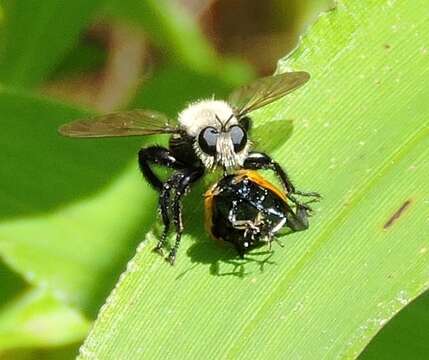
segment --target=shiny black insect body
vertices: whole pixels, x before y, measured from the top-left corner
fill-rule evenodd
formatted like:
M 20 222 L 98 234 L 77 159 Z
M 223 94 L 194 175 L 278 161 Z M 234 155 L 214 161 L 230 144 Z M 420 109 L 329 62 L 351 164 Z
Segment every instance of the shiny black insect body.
M 265 179 L 255 171 L 241 170 L 236 173 L 225 176 L 205 193 L 206 227 L 208 232 L 216 239 L 232 243 L 241 257 L 251 249 L 268 243 L 269 247 L 275 238 L 276 234 L 287 227 L 292 232 L 308 229 L 308 209 L 298 204 L 294 209 L 288 204 L 287 195 L 285 191 L 279 189 Z
M 193 183 L 203 176 L 206 171 L 221 168 L 225 174 L 241 169 L 271 169 L 278 175 L 291 201 L 309 212 L 309 207 L 298 200 L 294 195 L 309 196 L 319 196 L 315 193 L 298 192 L 281 166 L 266 154 L 252 149 L 253 145 L 249 138 L 251 123 L 249 113 L 282 97 L 307 82 L 310 74 L 303 72 L 291 72 L 260 79 L 233 92 L 229 98 L 228 102 L 219 100 L 202 100 L 191 104 L 178 114 L 178 120 L 173 120 L 158 112 L 147 110 L 134 110 L 99 116 L 92 119 L 79 120 L 62 126 L 59 131 L 62 135 L 81 138 L 164 134 L 170 134 L 169 147 L 153 146 L 141 149 L 138 154 L 139 166 L 145 178 L 159 193 L 159 203 L 164 229 L 156 248 L 160 253 L 164 247 L 171 224 L 175 228 L 176 240 L 168 256 L 169 262 L 174 263 L 180 243 L 183 230 L 182 213 L 182 199 Z M 153 172 L 152 165 L 160 165 L 174 170 L 168 180 L 163 181 Z

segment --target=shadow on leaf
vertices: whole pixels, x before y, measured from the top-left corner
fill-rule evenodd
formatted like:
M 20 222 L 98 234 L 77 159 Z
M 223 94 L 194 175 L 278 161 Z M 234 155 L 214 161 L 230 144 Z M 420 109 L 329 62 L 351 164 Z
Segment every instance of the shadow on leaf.
M 273 252 L 268 250 L 265 246 L 253 250 L 242 259 L 238 255 L 236 250 L 229 244 L 214 240 L 210 238 L 207 231 L 204 226 L 204 211 L 202 197 L 205 187 L 203 183 L 199 183 L 188 196 L 185 201 L 184 208 L 184 215 L 185 231 L 194 241 L 186 253 L 194 264 L 199 264 L 208 265 L 210 274 L 217 276 L 231 276 L 243 278 L 256 272 L 263 272 L 267 265 L 275 265 L 276 263 L 272 260 Z M 179 278 L 185 275 L 186 272 L 190 271 L 194 268 L 192 267 L 178 276 Z M 191 224 L 189 219 L 193 219 Z

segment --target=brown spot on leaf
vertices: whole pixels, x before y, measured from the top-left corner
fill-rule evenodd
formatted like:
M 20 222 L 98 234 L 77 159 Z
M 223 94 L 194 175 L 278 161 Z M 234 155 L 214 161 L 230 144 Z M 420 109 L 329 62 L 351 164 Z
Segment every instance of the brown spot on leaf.
M 401 205 L 399 209 L 395 211 L 384 225 L 383 228 L 386 229 L 387 229 L 393 225 L 404 213 L 410 206 L 412 202 L 411 199 L 408 199 Z
M 384 47 L 387 51 L 388 50 L 391 48 L 391 45 L 386 43 L 385 45 L 384 43 Z

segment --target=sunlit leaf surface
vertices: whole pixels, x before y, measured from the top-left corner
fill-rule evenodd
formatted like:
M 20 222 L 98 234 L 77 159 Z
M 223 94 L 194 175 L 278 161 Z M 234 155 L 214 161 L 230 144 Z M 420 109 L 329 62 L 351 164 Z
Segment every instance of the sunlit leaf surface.
M 407 2 L 381 0 L 341 1 L 337 9 L 321 18 L 291 57 L 280 62 L 280 69 L 306 70 L 313 76 L 309 84 L 295 93 L 258 113 L 258 120 L 281 118 L 294 120 L 294 132 L 288 141 L 273 154 L 290 173 L 299 189 L 319 191 L 325 197 L 318 206 L 309 230 L 282 239 L 286 247 L 276 247 L 273 256 L 252 254 L 247 261 L 238 261 L 233 250 L 219 247 L 208 238 L 202 227 L 201 185 L 188 198 L 185 207 L 186 235 L 175 267 L 171 267 L 150 250 L 156 242 L 155 236 L 149 234 L 100 313 L 96 324 L 81 350 L 81 359 L 154 358 L 336 358 L 353 357 L 360 353 L 377 331 L 397 312 L 428 287 L 429 263 L 429 184 L 428 89 L 429 71 L 429 15 L 426 0 L 417 0 L 411 7 Z M 273 138 L 285 135 L 273 132 Z

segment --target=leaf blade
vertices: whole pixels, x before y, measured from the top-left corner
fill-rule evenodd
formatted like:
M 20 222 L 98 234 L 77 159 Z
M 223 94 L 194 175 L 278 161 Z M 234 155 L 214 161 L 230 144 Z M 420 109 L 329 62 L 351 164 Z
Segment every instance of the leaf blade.
M 296 53 L 281 63 L 281 67 L 308 71 L 313 79 L 308 85 L 287 98 L 261 110 L 266 119 L 278 117 L 298 119 L 294 124 L 294 136 L 273 155 L 289 169 L 300 188 L 319 191 L 324 195 L 309 230 L 286 238 L 287 249 L 277 249 L 271 260 L 278 264 L 265 263 L 265 272 L 255 260 L 240 265 L 228 249 L 219 249 L 205 236 L 200 224 L 202 207 L 195 209 L 199 197 L 191 195 L 187 216 L 195 220 L 186 227 L 187 232 L 176 269 L 170 269 L 146 249 L 156 240 L 149 236 L 129 266 L 132 270 L 124 274 L 82 348 L 80 358 L 87 359 L 98 357 L 115 358 L 124 353 L 149 357 L 167 357 L 173 355 L 185 358 L 205 356 L 219 358 L 280 357 L 355 357 L 390 317 L 428 287 L 429 262 L 423 250 L 428 247 L 424 195 L 427 190 L 428 158 L 427 133 L 428 122 L 427 89 L 418 84 L 429 76 L 423 38 L 415 37 L 413 43 L 407 42 L 412 30 L 422 35 L 427 26 L 427 16 L 421 13 L 423 0 L 412 9 L 402 3 L 379 1 L 344 2 L 338 10 L 319 20 Z M 411 195 L 412 204 L 387 231 L 383 228 Z M 367 60 L 363 69 L 355 59 Z M 114 344 L 110 340 L 113 333 L 117 336 Z M 408 243 L 400 242 L 407 234 Z

